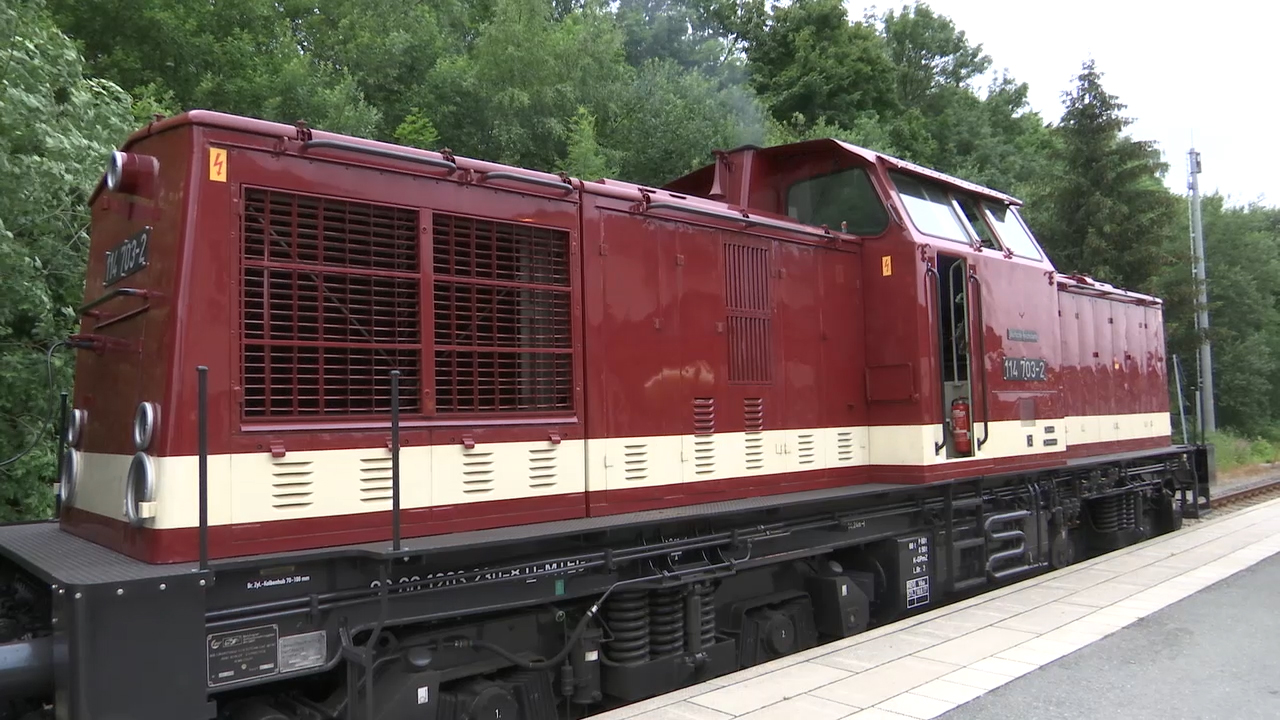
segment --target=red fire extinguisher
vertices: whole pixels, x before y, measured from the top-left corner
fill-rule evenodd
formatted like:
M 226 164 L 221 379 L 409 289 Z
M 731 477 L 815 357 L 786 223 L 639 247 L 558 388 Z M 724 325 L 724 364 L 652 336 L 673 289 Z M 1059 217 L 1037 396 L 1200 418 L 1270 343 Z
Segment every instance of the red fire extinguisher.
M 967 454 L 971 451 L 971 444 L 969 414 L 969 405 L 966 398 L 956 398 L 951 405 L 951 415 L 953 442 L 958 453 Z

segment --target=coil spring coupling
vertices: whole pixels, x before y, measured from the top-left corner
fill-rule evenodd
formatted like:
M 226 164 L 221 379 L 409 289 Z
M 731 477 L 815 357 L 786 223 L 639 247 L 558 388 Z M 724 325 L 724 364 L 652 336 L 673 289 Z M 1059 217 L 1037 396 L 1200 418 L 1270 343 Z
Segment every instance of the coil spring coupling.
M 649 659 L 650 645 L 650 619 L 647 592 L 643 590 L 618 591 L 606 602 L 604 610 L 605 621 L 613 635 L 613 639 L 604 645 L 605 656 L 612 662 L 623 665 L 633 665 L 643 663 Z
M 716 624 L 716 609 L 714 603 L 715 586 L 709 581 L 699 582 L 695 587 L 695 591 L 699 595 L 700 601 L 701 620 L 700 631 L 702 644 L 704 648 L 715 642 Z
M 684 605 L 682 588 L 655 589 L 650 595 L 650 615 L 651 619 L 650 648 L 653 658 L 664 657 L 684 652 Z
M 1113 532 L 1119 530 L 1122 522 L 1122 496 L 1114 495 L 1094 500 L 1091 504 L 1093 525 L 1101 532 Z

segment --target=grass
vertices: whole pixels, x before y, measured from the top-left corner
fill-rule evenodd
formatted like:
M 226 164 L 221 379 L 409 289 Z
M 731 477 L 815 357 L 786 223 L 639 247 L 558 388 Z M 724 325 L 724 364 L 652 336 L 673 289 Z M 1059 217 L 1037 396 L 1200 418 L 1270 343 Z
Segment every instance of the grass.
M 1234 470 L 1280 461 L 1280 440 L 1258 437 L 1248 437 L 1221 429 L 1209 434 L 1207 439 L 1215 448 L 1215 459 L 1218 473 L 1228 473 Z

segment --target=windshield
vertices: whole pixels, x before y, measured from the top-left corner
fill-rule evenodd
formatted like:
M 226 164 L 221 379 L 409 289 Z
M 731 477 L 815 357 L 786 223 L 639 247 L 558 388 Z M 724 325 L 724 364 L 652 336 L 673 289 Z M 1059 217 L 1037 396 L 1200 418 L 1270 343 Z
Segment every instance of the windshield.
M 1008 250 L 1016 255 L 1030 259 L 1039 260 L 1043 259 L 1041 254 L 1034 240 L 1027 231 L 1013 207 L 984 202 L 984 206 L 1000 238 Z
M 834 173 L 797 182 L 789 188 L 787 197 L 788 215 L 803 223 L 816 226 L 824 225 L 831 229 L 858 235 L 877 235 L 885 230 L 888 224 L 888 215 L 877 194 L 868 173 L 863 168 L 851 168 Z
M 901 173 L 891 173 L 890 175 L 899 193 L 907 212 L 915 226 L 923 233 L 962 243 L 970 243 L 971 239 L 947 192 L 940 187 Z

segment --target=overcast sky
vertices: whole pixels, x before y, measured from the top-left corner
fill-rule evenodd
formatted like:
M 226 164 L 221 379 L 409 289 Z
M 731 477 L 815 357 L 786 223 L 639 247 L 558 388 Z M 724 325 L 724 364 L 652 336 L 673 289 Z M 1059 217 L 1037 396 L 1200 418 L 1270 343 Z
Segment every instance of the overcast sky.
M 1193 143 L 1202 156 L 1201 193 L 1221 192 L 1232 205 L 1257 201 L 1280 206 L 1280 124 L 1277 120 L 1280 92 L 1271 80 L 1280 61 L 1276 51 L 1280 17 L 1280 3 L 1275 0 L 1219 0 L 1209 3 L 1164 3 L 1151 0 L 1076 0 L 1067 3 L 1038 0 L 929 0 L 928 6 L 948 17 L 992 58 L 992 71 L 1007 69 L 1012 78 L 1029 84 L 1031 105 L 1048 121 L 1057 122 L 1062 114 L 1062 93 L 1071 89 L 1083 62 L 1092 56 L 1103 75 L 1103 87 L 1127 106 L 1125 114 L 1135 121 L 1128 130 L 1136 138 L 1156 141 L 1170 167 L 1165 182 L 1175 193 L 1187 191 L 1187 153 Z M 860 18 L 872 6 L 879 12 L 901 6 L 903 2 L 845 0 L 852 19 Z

